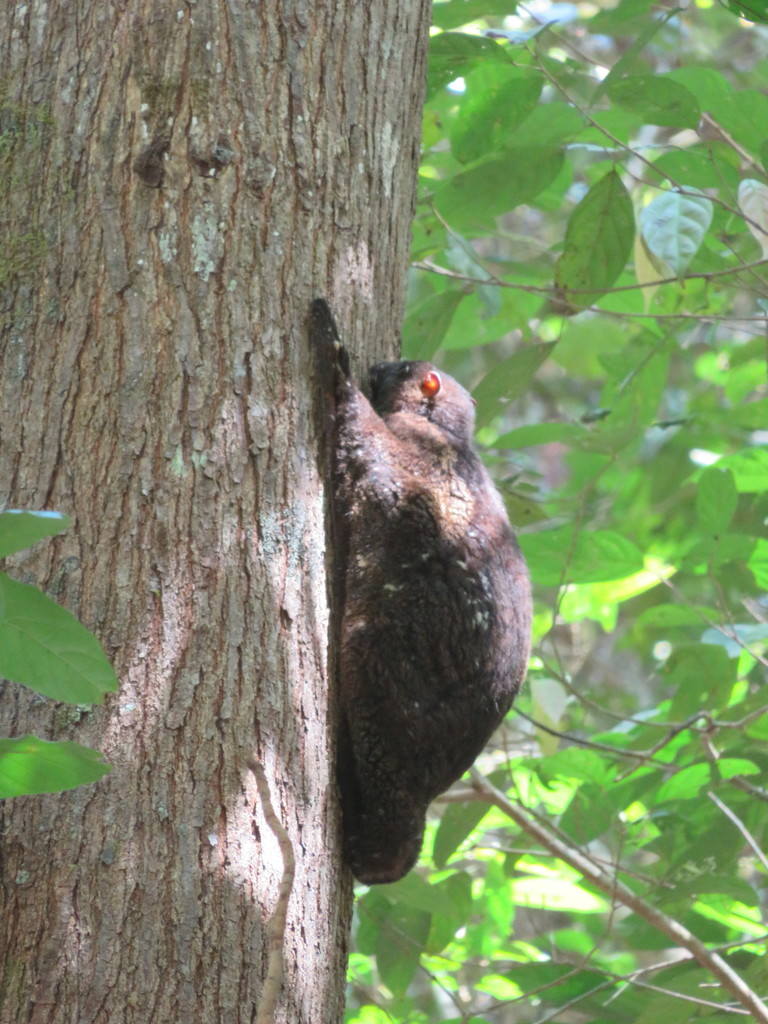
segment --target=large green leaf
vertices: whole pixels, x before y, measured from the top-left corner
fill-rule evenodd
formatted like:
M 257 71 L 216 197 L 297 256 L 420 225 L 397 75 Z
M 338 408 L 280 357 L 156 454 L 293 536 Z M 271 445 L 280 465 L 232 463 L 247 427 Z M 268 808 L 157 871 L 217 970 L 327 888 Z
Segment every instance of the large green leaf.
M 562 151 L 553 147 L 528 147 L 510 150 L 502 156 L 485 160 L 459 173 L 436 189 L 434 197 L 435 207 L 452 228 L 470 234 L 490 226 L 496 217 L 532 200 L 551 183 L 560 169 L 563 159 Z
M 636 75 L 627 77 L 611 83 L 608 88 L 608 93 L 613 101 L 639 114 L 650 124 L 680 128 L 697 128 L 701 113 L 700 107 L 696 96 L 680 83 L 669 78 L 655 75 Z
M 381 928 L 375 949 L 378 968 L 383 981 L 395 995 L 404 995 L 419 966 L 420 956 L 426 945 L 431 925 L 431 913 L 398 900 L 390 905 L 388 912 L 381 917 Z
M 444 292 L 433 294 L 411 309 L 406 319 L 403 331 L 403 358 L 415 360 L 429 360 L 441 345 L 457 307 L 465 296 L 460 291 L 451 289 Z
M 449 859 L 488 813 L 488 806 L 472 801 L 464 803 L 454 803 L 448 804 L 441 818 L 440 823 L 435 835 L 433 850 L 433 859 L 438 867 L 445 867 Z
M 561 583 L 582 583 L 599 582 L 620 579 L 640 571 L 643 567 L 643 556 L 637 547 L 618 533 L 606 531 L 581 531 L 574 535 L 573 529 L 567 525 L 555 529 L 522 536 L 520 542 L 534 578 L 541 586 L 555 586 Z
M 50 742 L 31 736 L 12 739 L 0 739 L 0 799 L 26 794 L 36 794 L 57 792 L 95 781 L 110 771 L 110 767 L 101 760 L 101 752 L 68 741 Z
M 505 406 L 523 395 L 529 386 L 538 369 L 549 355 L 554 343 L 526 346 L 508 359 L 498 364 L 492 373 L 488 374 L 474 389 L 473 396 L 477 404 L 476 425 L 481 426 L 503 411 Z
M 451 144 L 454 155 L 460 163 L 469 163 L 504 147 L 513 132 L 536 107 L 543 85 L 543 76 L 530 74 L 503 82 L 498 88 L 491 92 L 468 97 L 461 106 L 452 130 Z
M 69 516 L 53 511 L 6 510 L 0 513 L 0 559 L 10 554 L 30 547 L 40 539 L 58 534 L 70 525 Z
M 704 528 L 716 534 L 727 528 L 735 513 L 738 501 L 738 495 L 732 472 L 726 468 L 712 466 L 704 470 L 698 482 L 696 501 L 696 509 L 697 515 Z
M 37 692 L 54 699 L 72 703 L 101 704 L 104 693 L 117 690 L 116 677 L 97 640 L 70 612 L 58 605 L 35 588 L 16 581 L 0 572 L 0 676 L 29 687 Z
M 631 201 L 618 173 L 612 170 L 593 186 L 571 215 L 566 233 L 564 249 L 557 262 L 555 273 L 556 284 L 567 304 L 574 310 L 583 309 L 593 304 L 609 289 L 626 265 L 631 250 L 634 233 L 634 220 Z

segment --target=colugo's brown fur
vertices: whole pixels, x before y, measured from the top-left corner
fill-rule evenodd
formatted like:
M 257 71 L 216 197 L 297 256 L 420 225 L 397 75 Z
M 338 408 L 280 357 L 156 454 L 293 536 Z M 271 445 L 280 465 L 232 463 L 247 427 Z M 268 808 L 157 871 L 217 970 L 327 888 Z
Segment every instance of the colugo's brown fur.
M 348 540 L 340 666 L 343 727 L 339 762 L 347 859 L 356 877 L 369 884 L 396 881 L 411 869 L 420 852 L 428 804 L 469 768 L 509 708 L 524 679 L 529 651 L 531 600 L 528 573 L 500 497 L 472 445 L 474 402 L 456 381 L 426 362 L 394 362 L 375 365 L 369 372 L 369 399 L 349 380 L 347 353 L 338 345 L 330 310 L 322 299 L 313 304 L 314 331 L 335 364 L 336 418 L 336 503 Z

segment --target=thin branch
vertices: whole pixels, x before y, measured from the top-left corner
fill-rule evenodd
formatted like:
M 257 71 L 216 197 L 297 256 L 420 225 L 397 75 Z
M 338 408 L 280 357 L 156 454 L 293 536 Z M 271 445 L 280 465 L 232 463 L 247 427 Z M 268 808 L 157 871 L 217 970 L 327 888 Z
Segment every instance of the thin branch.
M 768 870 L 768 859 L 753 837 L 739 817 L 712 792 L 708 790 L 708 796 L 715 804 L 733 823 L 739 830 L 750 847 L 766 869 Z
M 532 724 L 535 728 L 540 729 L 550 735 L 567 741 L 575 745 L 590 749 L 598 750 L 610 755 L 637 761 L 642 764 L 651 763 L 666 770 L 675 767 L 669 763 L 653 758 L 649 753 L 631 750 L 624 747 L 617 747 L 586 739 L 553 728 L 535 719 L 518 708 L 515 708 L 515 713 Z M 658 747 L 660 750 L 670 739 L 666 738 Z M 637 765 L 630 770 L 634 771 Z
M 247 764 L 255 778 L 262 806 L 263 817 L 277 840 L 283 860 L 283 870 L 274 910 L 266 925 L 268 956 L 267 970 L 260 995 L 255 1024 L 274 1024 L 275 1008 L 281 991 L 284 968 L 284 940 L 288 907 L 295 874 L 295 857 L 289 835 L 278 818 L 273 806 L 268 782 L 262 765 L 252 755 Z
M 731 786 L 738 788 L 750 794 L 761 801 L 768 803 L 768 791 L 756 786 L 743 777 L 737 776 L 728 780 Z
M 423 259 L 412 264 L 414 268 L 426 270 L 467 283 L 485 286 L 492 284 L 499 287 L 547 296 L 556 296 L 556 289 L 550 285 L 529 285 L 504 280 L 490 273 L 488 278 L 482 279 L 456 272 L 435 263 L 430 259 Z M 768 267 L 768 258 L 763 257 L 758 260 L 721 270 L 694 272 L 685 275 L 682 279 L 676 276 L 662 278 L 648 282 L 611 287 L 603 294 L 608 295 L 670 284 L 678 284 L 693 280 L 710 281 L 760 267 Z M 589 294 L 595 291 L 595 287 L 580 289 L 568 289 L 569 295 Z M 762 316 L 733 316 L 732 319 L 749 321 L 766 319 Z M 678 317 L 686 314 L 666 314 L 670 316 Z M 479 262 L 480 258 L 475 252 L 475 260 Z
M 742 147 L 737 142 L 708 112 L 701 113 L 700 127 L 705 127 L 712 133 L 712 137 L 724 142 L 736 152 L 744 163 L 748 164 L 753 171 L 762 176 L 764 168 Z M 757 225 L 764 234 L 766 230 L 760 225 Z M 700 129 L 698 134 L 702 137 Z
M 737 633 L 713 621 L 699 608 L 692 605 L 688 605 L 708 627 L 718 632 L 725 637 L 735 643 L 744 651 L 765 667 L 768 668 L 768 659 L 754 650 L 739 637 Z M 677 596 L 682 596 L 680 591 L 669 578 L 658 576 L 659 583 L 664 586 Z
M 733 995 L 736 1000 L 750 1012 L 759 1024 L 768 1024 L 768 1007 L 745 982 L 718 954 L 713 952 L 684 926 L 640 897 L 617 878 L 606 877 L 582 852 L 555 837 L 550 830 L 535 820 L 528 810 L 524 811 L 509 800 L 507 796 L 490 783 L 477 769 L 470 769 L 475 788 L 527 833 L 532 836 L 555 856 L 582 874 L 586 880 L 612 899 L 617 899 L 667 937 L 671 942 L 688 950 L 700 965 L 718 979 L 723 988 Z
M 747 1010 L 739 1007 L 731 1006 L 687 994 L 683 992 L 670 990 L 652 983 L 641 981 L 633 975 L 628 976 L 614 975 L 610 972 L 604 972 L 624 983 L 611 999 L 617 998 L 626 987 L 630 985 L 645 989 L 664 995 L 724 1012 L 747 1016 L 752 1016 Z

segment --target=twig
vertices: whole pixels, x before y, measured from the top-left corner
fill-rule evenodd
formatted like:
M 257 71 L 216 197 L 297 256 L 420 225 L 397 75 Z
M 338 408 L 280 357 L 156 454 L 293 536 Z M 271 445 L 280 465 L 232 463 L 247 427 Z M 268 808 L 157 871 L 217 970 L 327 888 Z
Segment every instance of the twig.
M 267 970 L 261 990 L 255 1024 L 273 1024 L 275 1009 L 282 985 L 284 966 L 284 940 L 288 907 L 295 874 L 295 858 L 289 835 L 276 815 L 271 799 L 269 785 L 262 765 L 252 755 L 247 764 L 255 778 L 262 806 L 263 817 L 276 838 L 282 855 L 283 869 L 275 907 L 266 925 L 268 956 Z
M 530 285 L 512 281 L 507 281 L 493 274 L 484 279 L 454 271 L 435 263 L 429 257 L 411 264 L 414 268 L 424 270 L 467 283 L 487 286 L 491 284 L 503 288 L 547 296 L 555 294 L 553 285 Z M 703 280 L 709 282 L 715 279 L 757 268 L 768 266 L 768 258 L 762 257 L 757 260 L 737 266 L 711 271 L 691 272 L 682 278 L 683 282 L 691 280 Z M 607 295 L 624 292 L 636 291 L 648 287 L 657 287 L 667 284 L 680 284 L 680 277 L 665 277 L 645 283 L 637 283 L 612 287 L 606 291 Z M 567 289 L 575 295 L 588 294 L 596 290 L 594 288 Z M 731 319 L 744 320 L 765 320 L 765 315 L 751 317 L 747 316 L 735 316 Z M 484 264 L 480 263 L 481 269 L 486 270 Z M 480 258 L 476 253 L 475 258 L 479 262 Z M 686 314 L 674 314 L 674 316 L 683 316 Z M 699 316 L 702 314 L 687 314 Z
M 708 790 L 708 796 L 715 804 L 733 823 L 737 827 L 750 847 L 766 869 L 768 869 L 768 859 L 739 817 L 728 807 L 712 792 Z
M 476 789 L 554 855 L 578 871 L 593 885 L 612 899 L 617 899 L 670 939 L 675 944 L 687 949 L 701 966 L 719 980 L 721 985 L 739 1001 L 760 1024 L 768 1024 L 768 1007 L 745 982 L 718 954 L 713 952 L 685 927 L 640 897 L 617 878 L 612 878 L 603 873 L 580 851 L 558 839 L 545 827 L 511 801 L 475 768 L 470 773 Z
M 730 785 L 750 794 L 761 801 L 768 803 L 768 791 L 760 788 L 747 781 L 747 779 L 739 776 L 735 776 L 728 780 Z

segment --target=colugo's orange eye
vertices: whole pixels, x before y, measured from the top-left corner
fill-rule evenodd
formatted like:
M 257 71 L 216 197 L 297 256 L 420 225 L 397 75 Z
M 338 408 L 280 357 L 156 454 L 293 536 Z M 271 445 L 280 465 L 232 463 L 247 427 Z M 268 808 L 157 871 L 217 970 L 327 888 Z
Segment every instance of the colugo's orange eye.
M 437 395 L 441 388 L 441 380 L 438 373 L 431 371 L 423 377 L 421 384 L 421 390 L 423 395 L 428 398 L 433 398 Z

